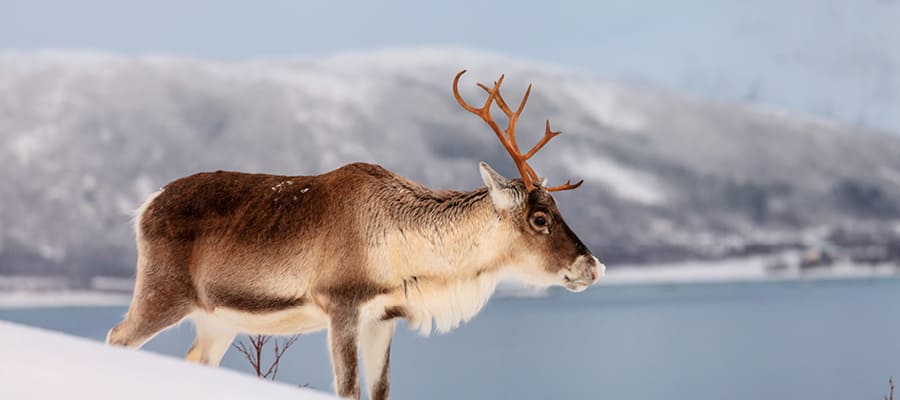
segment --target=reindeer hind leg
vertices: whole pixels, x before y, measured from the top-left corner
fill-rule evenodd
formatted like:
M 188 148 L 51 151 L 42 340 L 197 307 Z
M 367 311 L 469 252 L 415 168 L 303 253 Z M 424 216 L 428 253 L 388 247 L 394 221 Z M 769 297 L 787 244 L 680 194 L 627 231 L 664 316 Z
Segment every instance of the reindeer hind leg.
M 135 348 L 139 348 L 161 331 L 180 322 L 190 311 L 190 305 L 173 303 L 165 301 L 149 305 L 144 304 L 132 305 L 124 320 L 119 323 L 108 332 L 106 340 L 108 344 L 118 345 Z
M 176 258 L 184 261 L 185 257 L 177 257 L 173 254 L 165 259 L 154 259 L 143 255 L 139 248 L 138 263 L 138 272 L 132 301 L 124 320 L 111 329 L 107 334 L 106 343 L 111 344 L 139 348 L 157 334 L 185 318 L 193 309 L 194 290 L 187 275 L 187 267 L 176 263 Z

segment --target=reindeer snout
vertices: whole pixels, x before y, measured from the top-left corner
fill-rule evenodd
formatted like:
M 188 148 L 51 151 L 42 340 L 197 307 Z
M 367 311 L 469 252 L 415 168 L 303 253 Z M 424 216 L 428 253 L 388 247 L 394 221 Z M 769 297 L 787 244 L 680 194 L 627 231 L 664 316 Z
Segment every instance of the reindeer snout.
M 566 274 L 563 278 L 565 287 L 571 291 L 579 292 L 584 290 L 588 287 L 598 282 L 600 278 L 604 275 L 606 267 L 595 257 L 589 254 L 577 258 L 575 262 L 566 270 Z

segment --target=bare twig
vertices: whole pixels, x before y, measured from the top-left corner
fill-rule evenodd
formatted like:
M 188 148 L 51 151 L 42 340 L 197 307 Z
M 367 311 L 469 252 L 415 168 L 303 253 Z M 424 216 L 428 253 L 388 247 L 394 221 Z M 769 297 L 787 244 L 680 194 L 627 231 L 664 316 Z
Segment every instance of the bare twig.
M 891 394 L 884 396 L 884 400 L 893 400 L 894 389 L 894 385 L 892 377 L 890 379 L 889 377 L 890 393 Z
M 251 345 L 247 346 L 242 339 L 231 346 L 239 352 L 244 355 L 251 365 L 258 378 L 275 380 L 278 372 L 278 368 L 282 357 L 287 350 L 291 346 L 299 339 L 300 335 L 294 335 L 284 339 L 274 339 L 274 358 L 263 373 L 262 354 L 265 347 L 272 339 L 272 336 L 260 335 L 248 336 Z

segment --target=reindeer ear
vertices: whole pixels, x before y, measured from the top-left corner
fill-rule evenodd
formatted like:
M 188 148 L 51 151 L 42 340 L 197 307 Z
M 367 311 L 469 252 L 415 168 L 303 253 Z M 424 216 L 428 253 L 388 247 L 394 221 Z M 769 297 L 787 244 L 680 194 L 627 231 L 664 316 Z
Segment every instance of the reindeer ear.
M 511 210 L 518 206 L 521 200 L 517 190 L 508 180 L 493 169 L 485 162 L 480 162 L 479 167 L 482 178 L 489 191 L 492 202 L 497 209 L 504 210 Z

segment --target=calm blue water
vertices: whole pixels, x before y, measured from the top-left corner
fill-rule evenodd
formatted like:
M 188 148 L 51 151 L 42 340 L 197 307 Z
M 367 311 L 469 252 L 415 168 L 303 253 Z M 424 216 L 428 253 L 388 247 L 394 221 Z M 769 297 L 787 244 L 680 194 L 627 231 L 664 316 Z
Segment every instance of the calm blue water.
M 393 397 L 399 399 L 690 399 L 792 399 L 880 399 L 887 391 L 887 377 L 900 375 L 900 278 L 833 282 L 614 287 L 598 287 L 581 294 L 555 292 L 550 298 L 522 300 L 494 300 L 470 323 L 447 335 L 422 338 L 401 326 L 393 346 Z M 100 340 L 125 311 L 122 307 L 92 307 L 19 310 L 0 310 L 0 318 Z M 302 337 L 282 363 L 279 380 L 331 391 L 331 372 L 323 333 Z M 145 349 L 181 357 L 191 343 L 193 329 L 186 323 L 157 337 Z M 245 361 L 231 350 L 222 365 L 249 372 Z

